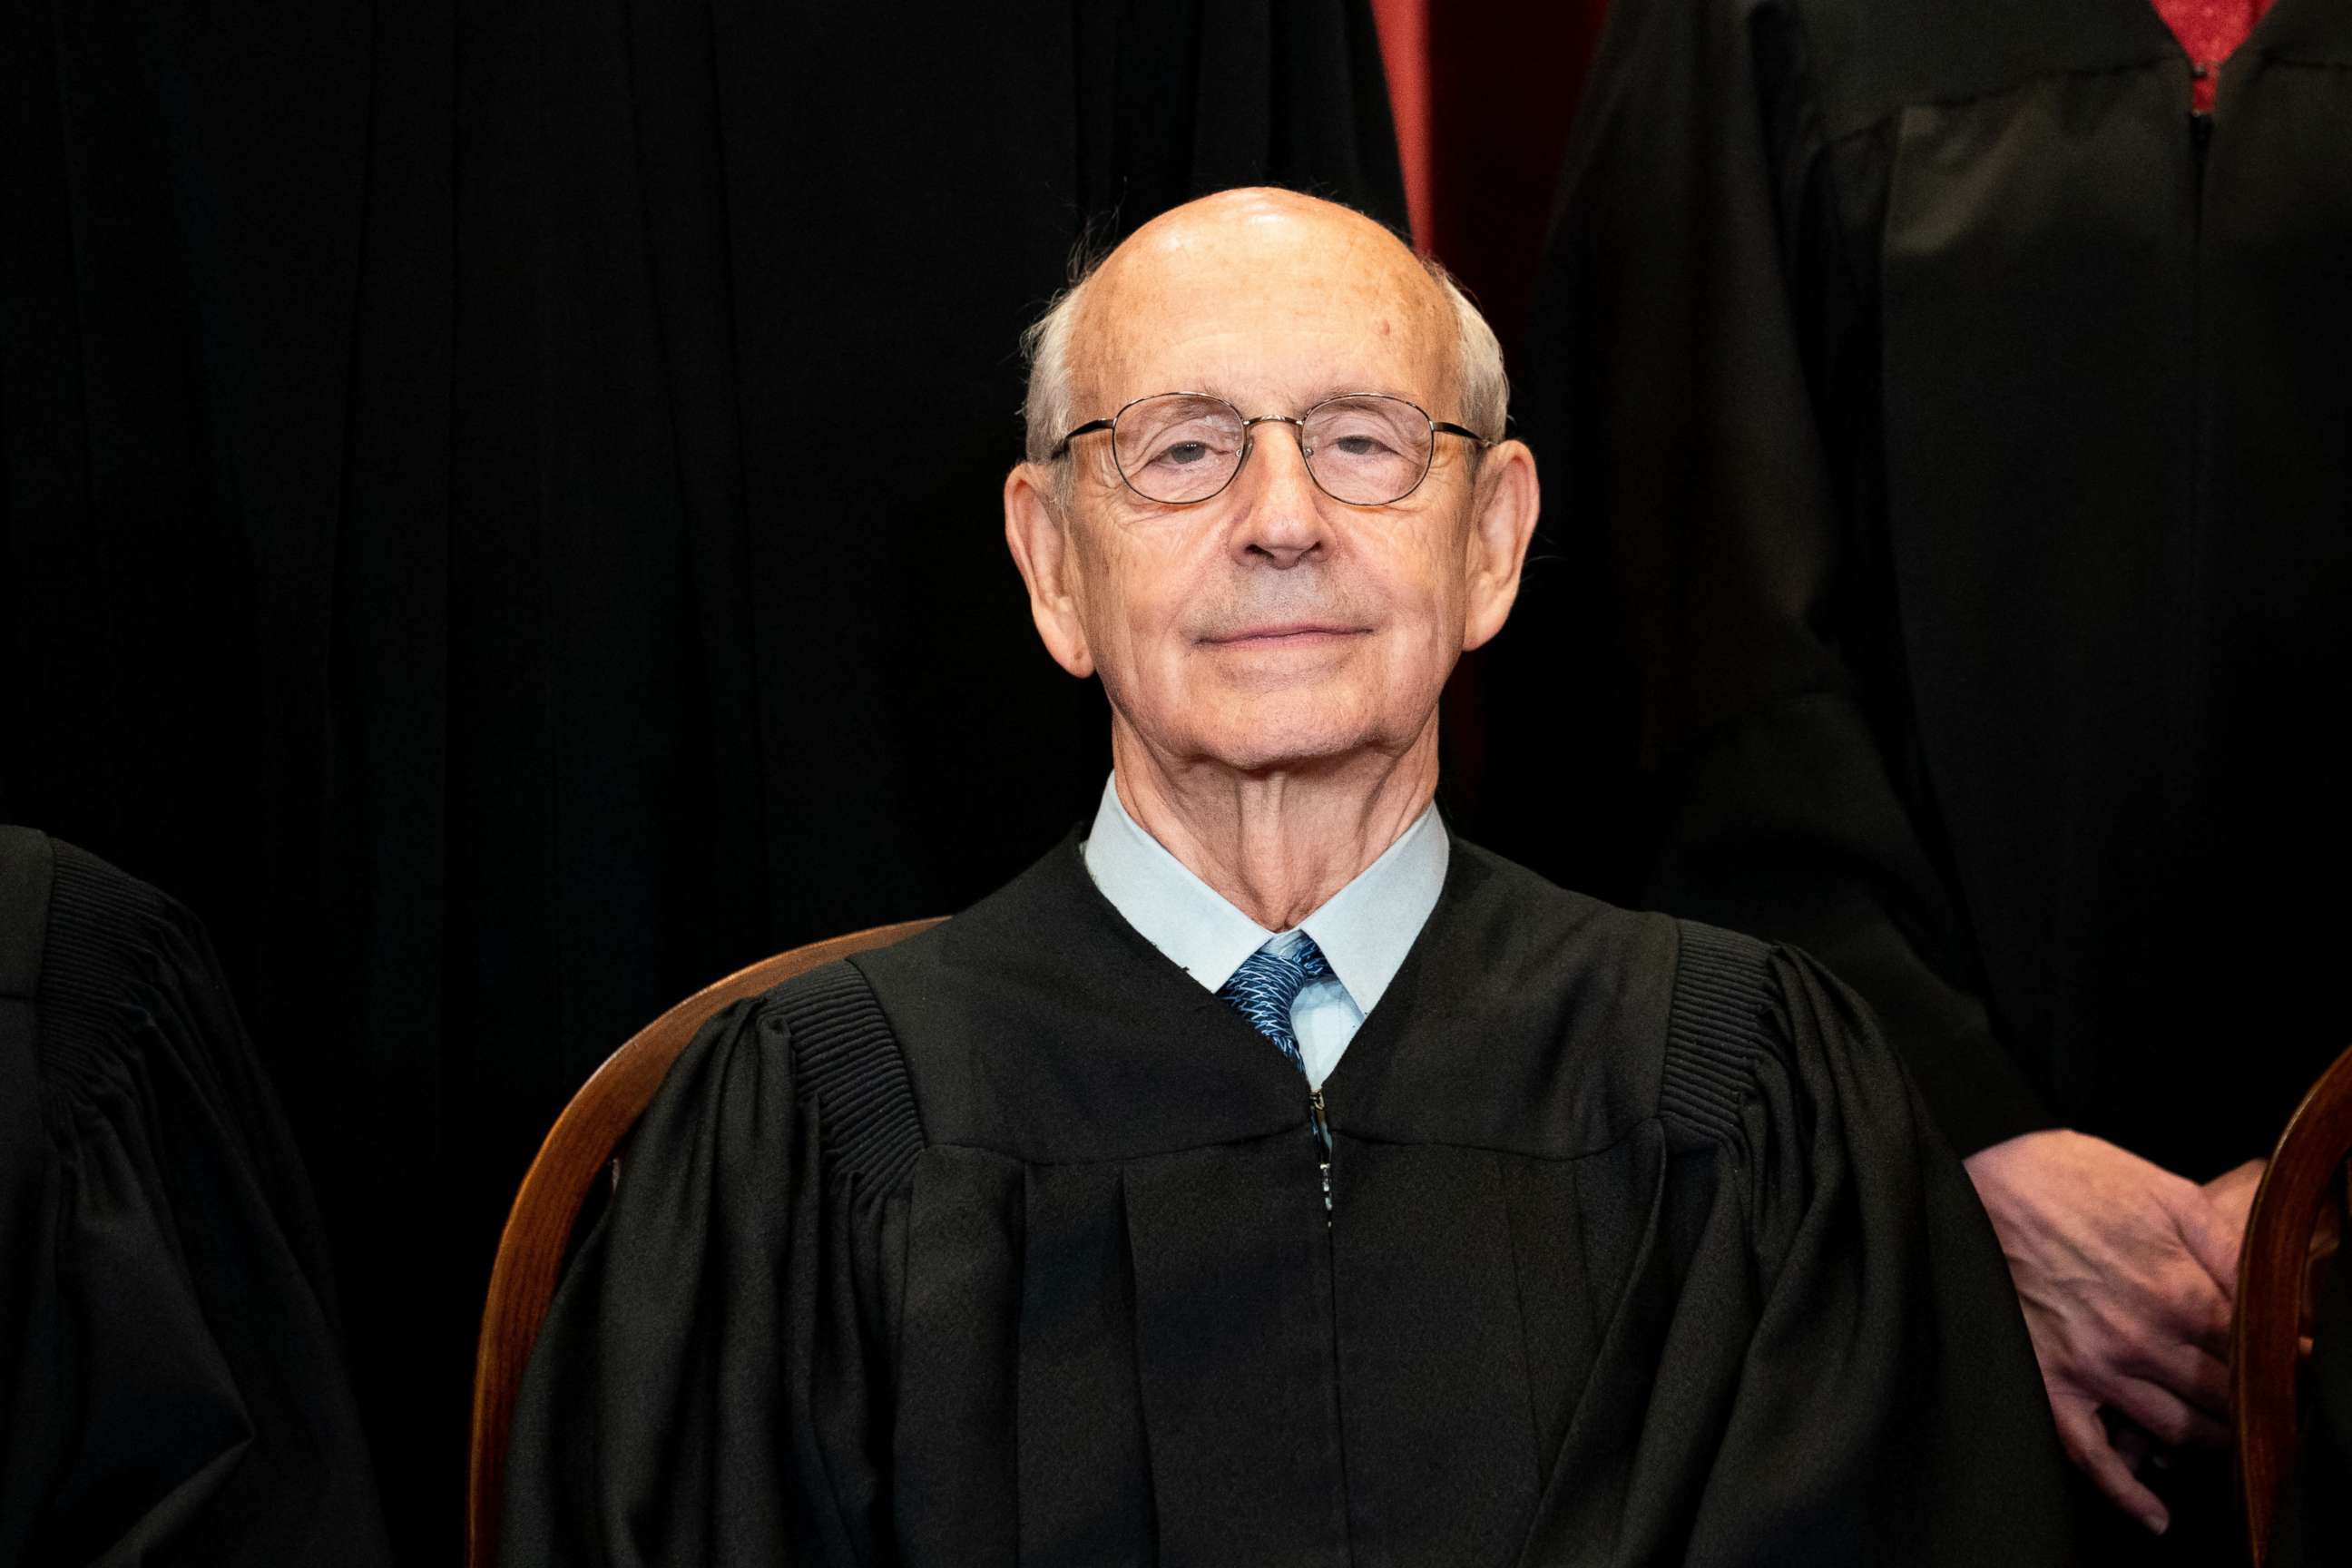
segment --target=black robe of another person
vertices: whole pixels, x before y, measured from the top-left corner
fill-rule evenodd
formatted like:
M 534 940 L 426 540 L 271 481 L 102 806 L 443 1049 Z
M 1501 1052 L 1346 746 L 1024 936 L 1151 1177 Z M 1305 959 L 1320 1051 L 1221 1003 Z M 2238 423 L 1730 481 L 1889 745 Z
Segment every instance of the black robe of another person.
M 2292 1471 L 2276 1501 L 2267 1568 L 2320 1568 L 2352 1562 L 2352 1271 L 2340 1250 L 2326 1266 L 2318 1289 L 2313 1331 L 2315 1352 L 2300 1380 L 2298 1447 Z
M 100 1563 L 216 1568 L 373 1568 L 392 1562 L 373 1472 L 341 1352 L 321 1230 L 296 1149 L 237 1019 L 202 928 L 174 902 L 86 853 L 27 829 L 0 826 L 0 1565 L 47 1568 Z
M 529 1370 L 514 1427 L 502 1562 L 509 1564 L 1709 1563 L 2042 1564 L 2066 1556 L 2058 1451 L 2007 1275 L 1973 1193 L 1862 1008 L 1807 960 L 1738 935 L 1597 904 L 1457 840 L 1444 891 L 1402 969 L 1323 1087 L 1332 1140 L 1328 1216 L 1304 1080 L 1275 1047 L 1129 928 L 1094 889 L 1074 839 L 972 910 L 902 945 L 820 971 L 719 1015 L 678 1060 L 625 1153 L 617 1194 L 568 1273 Z
M 1496 732 L 1488 774 L 1511 789 L 1481 832 L 1554 876 L 1803 948 L 1864 995 L 1961 1153 L 2044 1125 L 2079 1127 L 2199 1181 L 2270 1149 L 2296 1098 L 2352 1037 L 2352 829 L 2340 764 L 2352 647 L 2352 5 L 2279 0 L 2220 72 L 2215 112 L 2192 118 L 2189 63 L 2146 0 L 1622 0 L 1603 42 L 1570 158 L 1522 408 L 1573 563 L 1549 586 L 1536 568 L 1489 705 L 1524 717 Z

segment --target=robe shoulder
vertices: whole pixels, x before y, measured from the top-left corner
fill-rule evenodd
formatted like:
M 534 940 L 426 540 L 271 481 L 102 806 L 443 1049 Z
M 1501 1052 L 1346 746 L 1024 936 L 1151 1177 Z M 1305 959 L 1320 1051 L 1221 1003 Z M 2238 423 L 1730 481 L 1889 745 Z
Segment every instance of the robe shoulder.
M 2151 6 L 2120 7 L 2095 16 L 2029 0 L 1990 0 L 1961 6 L 1940 0 L 1705 0 L 1694 6 L 1665 0 L 1628 0 L 1621 25 L 1632 47 L 1686 49 L 1682 72 L 1703 72 L 1732 60 L 1753 68 L 1769 103 L 1774 85 L 1800 77 L 1824 135 L 1843 135 L 1898 112 L 1906 104 L 1951 102 L 2012 89 L 2038 78 L 2176 63 L 2179 48 Z
M 1325 1089 L 1333 1116 L 1365 1136 L 1402 1143 L 1444 1143 L 1569 1160 L 1614 1146 L 1654 1120 L 1677 1148 L 1738 1138 L 1743 1103 L 1788 1079 L 1798 1055 L 1840 1047 L 1789 994 L 1806 961 L 1743 935 L 1656 913 L 1630 911 L 1570 890 L 1458 838 L 1445 889 L 1406 963 Z M 1247 1140 L 1296 1127 L 1306 1117 L 1304 1091 L 1255 1034 L 1124 921 L 1091 885 L 1073 842 L 971 910 L 896 948 L 852 960 L 897 1043 L 927 1141 L 1039 1161 L 1122 1159 Z M 811 985 L 838 984 L 814 977 L 775 993 L 764 1005 L 806 1007 Z
M 845 963 L 826 966 L 779 986 L 757 1004 L 762 1042 L 786 1045 L 792 1055 L 790 1078 L 794 1102 L 808 1108 L 821 1128 L 826 1161 L 843 1174 L 887 1187 L 903 1176 L 924 1145 L 924 1137 L 898 1041 L 871 988 L 858 970 Z
M 299 1153 L 200 921 L 168 895 L 76 847 L 24 827 L 0 827 L 0 1362 L 27 1373 L 0 1384 L 0 1562 L 91 1561 L 155 1553 L 223 1563 L 371 1564 L 392 1558 L 366 1445 L 341 1351 L 322 1228 Z
M 1983 0 L 1968 5 L 1933 0 L 1627 0 L 1612 10 L 1594 80 L 1601 98 L 1614 96 L 1617 74 L 1636 64 L 1654 79 L 1663 73 L 1695 82 L 1728 68 L 1749 74 L 1769 103 L 1786 87 L 1801 96 L 1822 135 L 1839 137 L 1896 115 L 1907 105 L 1948 104 L 2011 90 L 2039 79 L 2141 69 L 2187 70 L 2178 43 L 2152 6 L 2126 5 L 2092 11 L 2028 0 Z M 2352 21 L 2340 7 L 2319 4 L 2293 10 L 2263 29 L 2257 47 L 2273 58 L 2324 66 L 2352 65 Z M 2101 90 L 2094 81 L 2074 84 L 2074 97 L 2095 102 Z
M 836 962 L 719 1010 L 682 1050 L 620 1152 L 620 1180 L 566 1272 L 530 1358 L 514 1415 L 505 1485 L 502 1562 L 578 1563 L 874 1561 L 882 1528 L 869 1436 L 905 1249 L 906 1190 L 924 1142 L 898 1046 L 858 972 Z

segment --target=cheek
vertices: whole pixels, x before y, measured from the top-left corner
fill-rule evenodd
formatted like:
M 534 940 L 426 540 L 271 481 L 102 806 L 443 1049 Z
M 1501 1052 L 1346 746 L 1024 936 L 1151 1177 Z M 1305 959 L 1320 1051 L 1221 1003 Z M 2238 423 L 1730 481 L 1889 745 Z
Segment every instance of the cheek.
M 1433 518 L 1426 528 L 1418 529 L 1399 555 L 1388 583 L 1389 601 L 1416 655 L 1449 658 L 1459 652 L 1468 604 L 1462 563 L 1447 531 Z
M 1155 541 L 1107 523 L 1087 542 L 1083 553 L 1084 589 L 1082 613 L 1107 687 L 1139 694 L 1165 678 L 1162 668 L 1177 652 L 1178 632 L 1186 598 L 1184 564 L 1178 553 L 1165 547 L 1173 541 Z

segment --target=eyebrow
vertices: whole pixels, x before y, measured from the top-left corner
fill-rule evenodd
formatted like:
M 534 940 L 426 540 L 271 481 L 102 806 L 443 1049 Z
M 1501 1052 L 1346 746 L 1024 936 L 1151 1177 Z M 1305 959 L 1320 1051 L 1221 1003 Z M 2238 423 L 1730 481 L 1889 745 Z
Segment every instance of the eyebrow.
M 1330 382 L 1307 395 L 1286 413 L 1300 412 L 1334 398 L 1354 395 L 1377 395 L 1402 398 L 1420 405 L 1423 400 L 1414 394 L 1352 382 Z M 1243 400 L 1228 388 L 1211 383 L 1184 387 L 1170 388 L 1167 393 L 1140 395 L 1144 396 L 1165 395 L 1169 393 L 1202 395 L 1217 397 L 1241 409 Z

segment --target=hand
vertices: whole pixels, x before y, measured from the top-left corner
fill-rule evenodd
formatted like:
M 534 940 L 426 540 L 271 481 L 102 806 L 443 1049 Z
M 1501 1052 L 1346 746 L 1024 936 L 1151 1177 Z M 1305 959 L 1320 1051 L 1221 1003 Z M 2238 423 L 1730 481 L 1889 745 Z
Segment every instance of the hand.
M 2230 1394 L 2226 1357 L 2242 1208 L 2232 1221 L 2200 1187 L 2104 1141 L 2064 1130 L 2026 1134 L 1979 1152 L 1964 1162 L 2008 1260 L 2064 1450 L 2111 1500 L 2159 1534 L 2169 1525 L 2168 1511 L 2112 1443 L 2098 1412 L 2105 1405 L 2168 1445 L 2225 1443 Z
M 2256 1157 L 2204 1184 L 2201 1190 L 2233 1241 L 2228 1288 L 2233 1298 L 2236 1274 L 2236 1244 L 2242 1241 L 2253 1201 L 2266 1169 L 2266 1161 Z
M 2266 1168 L 2266 1162 L 2256 1158 L 2205 1183 L 2202 1189 L 2232 1233 L 2242 1239 L 2253 1203 Z M 2326 1202 L 2319 1209 L 2310 1246 L 2301 1308 L 2304 1334 L 2299 1349 L 2305 1356 L 2312 1354 L 2312 1331 L 2324 1265 L 2341 1245 L 2341 1227 L 2337 1205 Z

